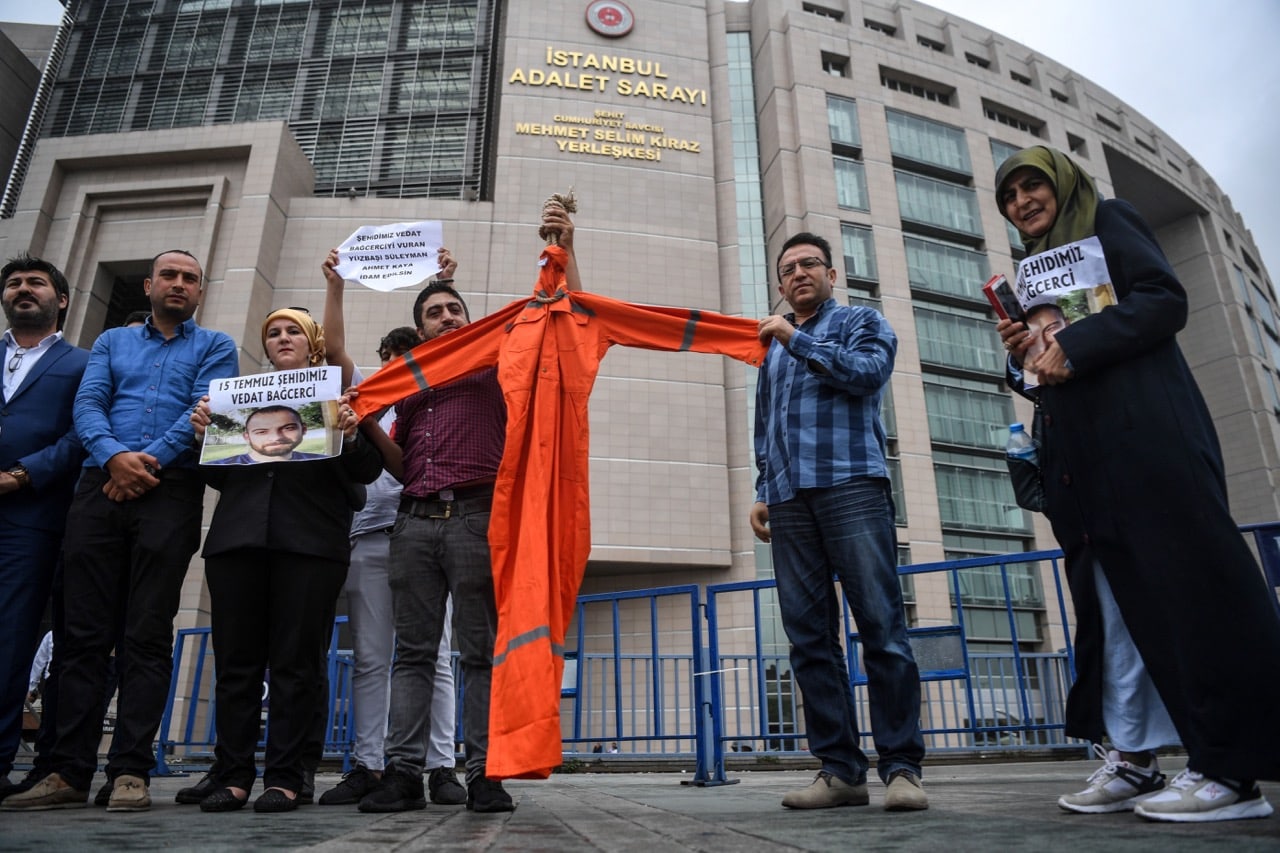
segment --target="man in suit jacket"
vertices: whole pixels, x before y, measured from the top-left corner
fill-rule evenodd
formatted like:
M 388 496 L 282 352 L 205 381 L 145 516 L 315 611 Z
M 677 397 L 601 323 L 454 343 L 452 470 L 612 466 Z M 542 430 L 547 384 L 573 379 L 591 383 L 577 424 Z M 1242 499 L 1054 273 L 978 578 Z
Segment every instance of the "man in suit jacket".
M 68 509 L 84 453 L 72 426 L 73 403 L 89 353 L 66 342 L 61 335 L 69 300 L 69 284 L 61 272 L 50 263 L 24 255 L 9 261 L 0 272 L 2 308 L 9 328 L 3 334 L 0 395 L 0 799 L 20 786 L 8 780 L 21 734 L 21 714 L 29 670 L 40 636 L 40 623 L 51 586 Z

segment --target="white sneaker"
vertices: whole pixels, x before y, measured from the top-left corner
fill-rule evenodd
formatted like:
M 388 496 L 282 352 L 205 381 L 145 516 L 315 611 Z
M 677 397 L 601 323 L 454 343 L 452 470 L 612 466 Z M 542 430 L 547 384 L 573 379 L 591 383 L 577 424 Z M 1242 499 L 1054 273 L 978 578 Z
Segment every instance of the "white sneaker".
M 1181 772 L 1171 781 L 1167 790 L 1142 800 L 1134 809 L 1136 814 L 1147 820 L 1178 822 L 1204 822 L 1268 817 L 1274 811 L 1255 783 L 1238 784 L 1225 780 L 1212 779 L 1189 769 Z
M 1092 749 L 1105 764 L 1089 777 L 1087 788 L 1077 793 L 1064 795 L 1058 799 L 1058 804 L 1062 809 L 1074 812 L 1096 814 L 1133 810 L 1138 800 L 1165 788 L 1166 777 L 1160 773 L 1154 755 L 1150 767 L 1142 768 L 1122 759 L 1120 753 L 1114 750 L 1108 751 L 1096 743 Z

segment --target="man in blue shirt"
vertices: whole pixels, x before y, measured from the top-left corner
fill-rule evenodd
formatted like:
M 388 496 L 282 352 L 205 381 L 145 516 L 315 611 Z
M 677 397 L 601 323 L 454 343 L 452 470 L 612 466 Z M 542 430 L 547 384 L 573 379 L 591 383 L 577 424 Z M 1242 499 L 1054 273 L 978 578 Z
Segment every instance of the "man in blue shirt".
M 886 320 L 875 309 L 840 305 L 832 296 L 836 276 L 829 243 L 823 237 L 801 232 L 785 242 L 778 263 L 779 290 L 794 312 L 760 320 L 759 336 L 771 345 L 758 378 L 755 445 L 759 477 L 750 523 L 758 539 L 771 544 L 781 618 L 791 644 L 791 661 L 797 685 L 803 695 L 808 745 L 823 766 L 811 786 L 785 795 L 783 806 L 801 809 L 868 804 L 868 757 L 861 751 L 847 668 L 840 652 L 841 607 L 832 582 L 837 574 L 860 634 L 868 680 L 872 734 L 878 756 L 877 772 L 887 787 L 885 809 L 893 811 L 926 809 L 928 802 L 920 781 L 924 744 L 919 728 L 920 691 L 918 670 L 908 642 L 903 602 L 896 567 L 896 533 L 885 452 L 886 437 L 879 416 L 881 396 L 893 370 L 897 340 Z
M 201 328 L 192 319 L 202 293 L 203 273 L 197 260 L 185 251 L 171 250 L 156 256 L 143 286 L 151 305 L 151 316 L 142 327 L 108 329 L 94 343 L 74 405 L 76 430 L 89 454 L 70 511 L 71 524 L 64 540 L 65 641 L 63 645 L 56 741 L 51 761 L 53 771 L 30 790 L 6 799 L 0 809 L 17 810 L 84 807 L 94 772 L 102 726 L 101 701 L 118 614 L 124 610 L 126 655 L 121 676 L 112 754 L 105 769 L 112 791 L 107 811 L 141 811 L 151 806 L 147 786 L 154 759 L 151 749 L 170 685 L 173 623 L 189 561 L 199 544 L 204 483 L 196 474 L 190 411 L 214 379 L 238 375 L 237 347 L 226 334 Z

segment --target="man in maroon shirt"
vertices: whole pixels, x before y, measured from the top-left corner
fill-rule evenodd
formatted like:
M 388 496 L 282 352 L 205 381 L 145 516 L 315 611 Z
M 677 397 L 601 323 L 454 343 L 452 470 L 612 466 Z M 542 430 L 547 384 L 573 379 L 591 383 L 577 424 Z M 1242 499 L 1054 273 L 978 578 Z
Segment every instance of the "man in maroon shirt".
M 448 595 L 453 595 L 455 637 L 465 684 L 463 707 L 467 808 L 479 812 L 509 812 L 516 807 L 500 782 L 485 778 L 493 652 L 498 624 L 487 534 L 494 484 L 504 447 L 507 408 L 493 367 L 444 386 L 419 392 L 397 403 L 396 440 L 403 457 L 386 459 L 387 469 L 404 483 L 399 511 L 391 536 L 389 577 L 396 635 L 396 658 L 392 673 L 389 727 L 385 744 L 387 762 L 381 786 L 360 800 L 361 812 L 394 812 L 425 808 L 423 779 L 430 726 L 431 691 Z M 465 303 L 448 280 L 436 280 L 421 292 L 414 306 L 414 322 L 424 342 L 454 331 L 471 322 Z M 553 208 L 543 213 L 542 225 L 558 232 L 561 244 L 572 254 L 573 225 L 566 212 Z M 447 269 L 451 259 L 442 249 L 441 267 Z

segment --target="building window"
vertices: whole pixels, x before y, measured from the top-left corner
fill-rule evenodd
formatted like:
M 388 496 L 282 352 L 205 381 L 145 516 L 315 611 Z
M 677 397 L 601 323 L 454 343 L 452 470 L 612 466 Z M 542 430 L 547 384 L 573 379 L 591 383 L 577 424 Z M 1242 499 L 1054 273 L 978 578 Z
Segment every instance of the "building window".
M 1260 275 L 1260 270 L 1257 264 L 1253 259 L 1248 252 L 1242 249 L 1241 252 L 1242 259 L 1249 270 L 1256 275 Z
M 988 100 L 984 99 L 983 104 L 984 113 L 987 118 L 1000 124 L 1015 128 L 1038 138 L 1043 134 L 1044 122 L 1026 115 L 1007 107 L 1002 106 Z
M 989 71 L 991 67 L 991 63 L 989 59 L 967 52 L 964 55 L 967 62 L 978 67 Z
M 1108 118 L 1100 113 L 1098 113 L 1094 116 L 1099 123 L 1115 132 L 1119 133 L 1122 132 L 1122 128 L 1119 123 Z
M 907 506 L 901 468 L 901 461 L 899 457 L 886 455 L 886 466 L 888 470 L 891 489 L 891 495 L 894 506 L 895 523 L 899 528 L 908 526 Z M 904 583 L 904 599 L 906 596 L 908 584 Z M 912 576 L 904 576 L 901 580 L 910 581 Z M 911 600 L 914 600 L 914 589 L 912 585 L 911 590 L 912 596 Z M 886 399 L 888 395 L 886 386 Z
M 833 158 L 835 180 L 838 207 L 859 210 L 869 210 L 869 199 L 863 163 L 851 159 L 837 156 Z
M 1232 237 L 1229 232 L 1224 229 L 1222 233 L 1226 244 L 1228 248 L 1234 251 L 1234 241 Z
M 978 237 L 983 236 L 974 189 L 898 170 L 895 175 L 901 216 L 904 222 L 912 222 L 950 232 Z
M 983 301 L 981 286 L 991 276 L 987 255 L 968 248 L 938 240 L 904 234 L 909 284 L 913 288 L 979 303 Z
M 988 531 L 1027 535 L 1031 534 L 1030 513 L 1016 505 L 1005 460 L 995 457 L 935 450 L 933 455 L 940 519 L 943 528 L 973 531 Z
M 891 150 L 895 158 L 902 158 L 914 162 L 938 167 L 949 172 L 967 175 L 972 173 L 966 138 L 963 131 L 940 123 L 909 114 L 887 109 L 886 114 Z
M 833 20 L 834 21 L 839 21 L 843 20 L 843 12 L 820 6 L 810 3 L 802 3 L 802 10 L 808 13 Z
M 1166 162 L 1169 167 L 1175 172 L 1179 174 L 1183 171 L 1181 167 L 1171 159 L 1167 159 Z
M 935 52 L 945 53 L 946 47 L 944 43 L 922 36 L 917 36 L 917 40 L 918 44 Z
M 1032 80 L 1030 77 L 1011 70 L 1010 73 L 1010 78 L 1014 81 L 1026 86 L 1032 86 Z
M 955 88 L 937 82 L 915 77 L 881 67 L 880 72 L 881 85 L 888 89 L 901 92 L 951 107 Z
M 997 169 L 1011 156 L 1019 151 L 1018 147 L 991 137 L 990 144 L 994 163 Z M 1009 221 L 1005 220 L 1006 233 L 1012 250 L 1015 255 L 1022 255 L 1022 239 L 1016 227 Z
M 1086 142 L 1083 138 L 1068 132 L 1067 136 L 1069 151 L 1082 157 L 1088 157 Z
M 999 451 L 1005 443 L 1008 425 L 1015 416 L 1012 401 L 1009 395 L 1000 391 L 997 385 L 953 377 L 941 377 L 926 373 L 923 378 L 931 442 L 982 450 Z
M 823 71 L 831 76 L 840 77 L 848 77 L 848 57 L 824 52 L 821 55 L 822 67 Z
M 1070 103 L 1069 97 L 1065 94 L 1055 89 L 1051 88 L 1050 91 L 1051 97 L 1056 101 L 1066 104 Z
M 1271 335 L 1277 335 L 1273 311 L 1266 295 L 1256 282 L 1251 280 L 1249 291 L 1253 313 Z
M 861 146 L 859 126 L 855 101 L 828 94 L 827 99 L 827 106 L 830 136 L 835 150 L 842 148 L 860 150 Z
M 335 0 L 114 0 L 80 4 L 93 12 L 76 19 L 42 135 L 58 137 L 87 133 L 163 129 L 249 121 L 284 120 L 315 169 L 317 195 L 347 194 L 351 188 L 370 196 L 408 197 L 423 195 L 458 198 L 483 186 L 491 156 L 489 92 L 495 87 L 489 63 L 500 17 L 494 0 L 365 0 L 339 3 Z
M 1008 580 L 1009 595 L 1014 607 L 1042 608 L 1045 604 L 1038 572 L 1033 564 L 1007 564 L 1003 578 L 1000 566 L 983 566 L 962 570 L 958 578 L 962 602 L 966 605 L 997 607 L 1003 611 L 1005 603 L 1005 576 Z M 955 560 L 1006 553 L 1008 551 L 997 551 L 985 553 L 952 551 L 948 548 L 945 555 L 947 560 Z M 1023 642 L 1038 638 L 1038 632 L 1033 630 L 1030 634 L 1024 634 L 1021 624 L 1019 630 L 1019 639 Z M 998 635 L 1003 638 L 1008 638 L 1008 627 L 1006 619 L 1003 632 Z
M 948 371 L 964 371 L 1000 379 L 1004 376 L 1005 358 L 987 312 L 979 309 L 965 309 L 953 306 L 931 304 L 927 306 L 916 304 L 914 312 L 921 362 Z
M 847 277 L 866 282 L 878 281 L 878 275 L 872 230 L 870 228 L 842 223 L 841 229 L 844 265 Z
M 870 19 L 864 19 L 864 27 L 870 30 L 892 37 L 896 36 L 896 27 Z
M 1250 305 L 1250 301 L 1249 290 L 1246 277 L 1243 270 L 1233 264 L 1232 268 L 1234 273 L 1238 289 L 1238 296 L 1242 305 L 1248 309 Z
M 1006 160 L 1021 150 L 1018 146 L 1013 145 L 991 137 L 990 144 L 994 163 L 997 169 Z

